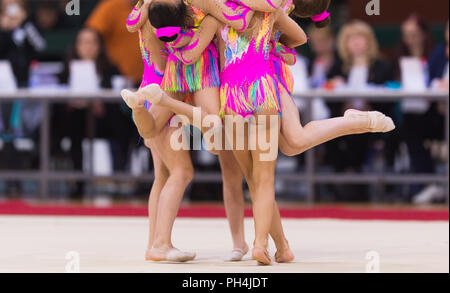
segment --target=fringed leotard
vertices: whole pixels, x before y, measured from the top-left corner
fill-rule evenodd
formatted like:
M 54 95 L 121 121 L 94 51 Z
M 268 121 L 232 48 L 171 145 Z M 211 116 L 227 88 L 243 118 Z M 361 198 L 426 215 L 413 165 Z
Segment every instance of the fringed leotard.
M 193 65 L 186 65 L 174 55 L 168 52 L 168 55 L 166 69 L 164 78 L 162 82 L 162 88 L 168 92 L 195 92 L 203 89 L 210 88 L 219 87 L 220 83 L 218 63 L 218 55 L 215 42 L 211 42 L 207 48 L 203 52 L 200 58 Z M 201 10 L 192 8 L 194 12 L 195 24 L 197 28 L 206 15 Z M 195 28 L 184 31 L 182 34 L 193 36 Z M 191 48 L 185 47 L 179 49 L 188 50 Z
M 220 77 L 221 81 L 220 95 L 221 99 L 221 115 L 228 114 L 231 112 L 238 114 L 245 118 L 261 111 L 273 109 L 281 113 L 279 98 L 279 86 L 269 62 L 269 46 L 271 34 L 271 24 L 272 20 L 271 13 L 264 13 L 264 17 L 258 34 L 256 38 L 249 40 L 249 37 L 245 35 L 239 35 L 237 31 L 227 26 L 224 27 L 221 32 L 226 47 L 224 52 L 225 62 L 223 70 Z
M 140 88 L 144 87 L 151 84 L 157 84 L 161 85 L 164 77 L 164 71 L 160 70 L 158 66 L 154 63 L 150 61 L 150 54 L 149 50 L 145 47 L 144 42 L 144 38 L 142 30 L 139 30 L 140 42 L 140 47 L 143 60 L 144 64 L 144 72 L 141 83 Z
M 164 68 L 160 70 L 160 67 L 163 67 L 165 62 L 166 57 L 163 52 L 164 46 L 162 42 L 158 40 L 152 31 L 151 26 L 148 20 L 139 29 L 139 42 L 142 58 L 144 65 L 144 72 L 141 83 L 140 88 L 144 87 L 151 84 L 156 84 L 161 85 L 164 77 Z M 141 2 L 140 0 L 136 6 L 130 14 L 127 21 L 127 25 L 131 26 L 135 25 L 139 22 L 141 17 L 141 13 L 139 9 Z M 152 59 L 152 54 L 156 54 L 156 53 L 161 55 L 159 56 L 162 60 L 159 67 Z M 145 106 L 148 110 L 151 105 L 149 102 L 146 102 Z M 153 52 L 155 49 L 154 47 L 152 51 L 150 48 L 151 46 L 156 47 L 158 52 Z

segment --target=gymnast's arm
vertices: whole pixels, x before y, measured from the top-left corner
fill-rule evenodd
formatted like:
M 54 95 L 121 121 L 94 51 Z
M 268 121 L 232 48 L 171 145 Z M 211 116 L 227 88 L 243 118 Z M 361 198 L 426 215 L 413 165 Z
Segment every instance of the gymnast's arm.
M 208 15 L 202 22 L 200 26 L 193 36 L 191 41 L 188 45 L 183 48 L 174 50 L 173 54 L 185 64 L 194 64 L 200 57 L 206 48 L 207 48 L 214 38 L 219 27 L 219 22 L 213 17 Z
M 263 12 L 274 12 L 279 8 L 281 7 L 282 1 L 283 0 L 229 0 L 230 2 L 234 2 L 248 7 L 252 9 L 253 10 Z
M 151 2 L 151 0 L 139 0 L 135 7 L 134 7 L 127 20 L 127 27 L 128 31 L 132 33 L 136 32 L 140 29 L 141 29 L 144 24 L 148 19 L 148 9 Z
M 294 48 L 302 45 L 307 42 L 307 37 L 305 33 L 301 27 L 281 9 L 277 13 L 277 18 L 275 22 L 275 26 L 276 30 L 280 30 L 283 34 L 280 39 L 281 43 L 290 48 Z
M 268 12 L 274 12 L 282 5 L 282 0 L 193 0 L 192 5 L 201 9 L 215 17 L 221 22 L 239 31 L 243 31 L 247 29 L 250 22 L 254 15 L 255 11 Z
M 194 35 L 194 32 L 190 29 L 188 30 L 182 31 L 179 36 L 176 40 L 169 43 L 169 46 L 173 48 L 178 49 L 188 46 L 192 39 Z
M 237 30 L 238 31 L 242 31 L 246 30 L 255 12 L 250 8 L 239 4 L 239 3 L 226 0 L 193 0 L 192 6 L 198 8 L 202 10 L 207 14 L 211 15 L 221 22 Z M 254 0 L 257 1 L 263 1 L 261 0 Z

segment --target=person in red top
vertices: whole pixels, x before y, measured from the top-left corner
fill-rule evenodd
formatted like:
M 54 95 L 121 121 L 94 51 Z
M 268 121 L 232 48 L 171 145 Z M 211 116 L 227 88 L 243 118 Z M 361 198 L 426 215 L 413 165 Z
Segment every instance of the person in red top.
M 130 34 L 124 24 L 129 16 L 129 11 L 133 8 L 137 1 L 135 0 L 102 0 L 97 6 L 87 20 L 86 26 L 96 30 L 101 34 L 105 42 L 107 52 L 112 62 L 117 65 L 122 74 L 138 84 L 143 74 L 143 63 L 142 65 L 139 44 L 139 40 L 137 34 Z

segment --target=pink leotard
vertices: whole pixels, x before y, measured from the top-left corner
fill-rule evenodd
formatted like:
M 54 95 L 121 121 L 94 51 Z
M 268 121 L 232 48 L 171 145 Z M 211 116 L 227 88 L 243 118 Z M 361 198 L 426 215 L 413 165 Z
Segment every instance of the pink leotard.
M 222 115 L 232 112 L 240 115 L 245 118 L 266 109 L 274 109 L 281 113 L 279 98 L 279 86 L 277 81 L 270 66 L 269 59 L 269 47 L 271 32 L 271 13 L 265 13 L 259 32 L 256 38 L 251 40 L 245 35 L 239 35 L 237 31 L 227 26 L 223 28 L 221 33 L 226 45 L 224 54 L 225 62 L 223 70 L 220 77 L 221 81 L 220 95 L 221 97 L 221 113 Z

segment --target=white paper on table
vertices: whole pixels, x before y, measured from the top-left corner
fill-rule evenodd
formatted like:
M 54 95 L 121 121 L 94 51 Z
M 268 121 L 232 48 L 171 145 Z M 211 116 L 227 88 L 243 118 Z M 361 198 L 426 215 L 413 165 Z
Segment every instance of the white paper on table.
M 400 61 L 402 84 L 403 89 L 407 91 L 425 91 L 427 87 L 425 73 L 423 64 L 420 58 L 413 57 L 402 57 Z M 406 99 L 402 104 L 402 111 L 406 113 L 412 113 L 421 114 L 427 111 L 429 107 L 429 103 L 424 99 Z
M 403 89 L 411 91 L 425 91 L 427 87 L 426 84 L 426 80 L 425 73 L 422 61 L 418 58 L 412 57 L 404 57 L 400 59 L 401 74 Z
M 103 139 L 95 139 L 93 147 L 93 164 L 94 168 L 93 173 L 96 175 L 105 176 L 110 176 L 113 172 L 113 164 L 112 155 L 110 150 L 110 146 L 108 141 Z
M 356 90 L 363 90 L 368 88 L 369 69 L 365 66 L 356 66 L 352 67 L 349 74 L 347 86 L 349 89 Z
M 75 60 L 77 61 L 71 61 L 70 66 L 70 71 L 69 86 L 71 91 L 78 92 L 94 92 L 100 90 L 100 81 L 98 76 L 96 72 L 96 67 L 94 61 L 81 61 Z
M 131 154 L 130 164 L 131 174 L 135 176 L 139 176 L 143 174 L 149 170 L 149 166 L 148 163 L 150 158 L 149 155 L 147 148 L 143 147 L 141 147 L 141 148 L 133 150 Z
M 9 61 L 0 61 L 0 92 L 5 93 L 13 93 L 17 91 L 17 83 L 15 79 L 11 65 Z
M 112 155 L 110 150 L 110 146 L 108 141 L 103 139 L 95 139 L 91 142 L 87 139 L 84 139 L 82 143 L 83 157 L 83 168 L 87 173 L 92 165 L 93 170 L 92 171 L 94 175 L 101 176 L 110 176 L 113 172 L 113 166 Z M 92 142 L 92 155 L 91 152 L 91 144 Z
M 120 75 L 114 75 L 111 80 L 113 90 L 119 92 L 124 89 L 127 88 L 127 79 L 124 77 Z
M 297 61 L 295 65 L 291 66 L 291 69 L 293 74 L 294 82 L 293 93 L 294 95 L 304 93 L 309 90 L 308 77 L 307 62 L 305 58 L 298 56 L 297 57 Z
M 306 92 L 310 89 L 308 73 L 307 62 L 306 58 L 297 55 L 297 61 L 295 65 L 291 67 L 292 72 L 294 77 L 294 82 L 293 95 L 299 95 Z M 330 114 L 328 109 L 326 105 L 322 99 L 317 98 L 312 101 L 312 110 L 311 117 L 315 120 L 319 120 L 328 118 Z M 305 110 L 306 105 L 304 100 L 295 99 L 295 103 L 300 110 Z

